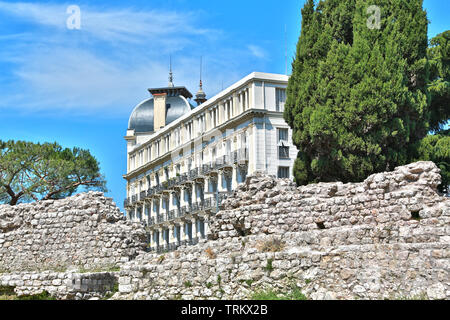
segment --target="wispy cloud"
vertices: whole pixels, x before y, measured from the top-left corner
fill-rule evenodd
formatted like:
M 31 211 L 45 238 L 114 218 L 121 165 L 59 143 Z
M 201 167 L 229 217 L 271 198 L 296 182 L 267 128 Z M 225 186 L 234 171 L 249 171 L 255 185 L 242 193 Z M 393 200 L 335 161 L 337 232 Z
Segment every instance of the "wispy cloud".
M 247 47 L 251 53 L 253 55 L 258 58 L 263 59 L 267 57 L 265 50 L 260 47 L 256 45 L 248 45 Z
M 80 32 L 86 33 L 95 38 L 110 41 L 129 41 L 133 42 L 140 41 L 147 41 L 153 39 L 160 39 L 177 34 L 184 35 L 196 35 L 209 36 L 219 31 L 198 27 L 194 25 L 198 12 L 180 12 L 157 10 L 141 11 L 133 9 L 124 8 L 104 10 L 98 10 L 90 6 L 81 6 L 81 15 L 82 27 Z M 66 12 L 68 5 L 42 4 L 17 2 L 17 3 L 0 1 L 0 11 L 16 17 L 36 24 L 62 30 L 66 30 L 66 21 L 69 16 Z
M 255 45 L 237 49 L 222 39 L 227 36 L 223 31 L 206 27 L 201 24 L 203 12 L 149 10 L 124 7 L 101 8 L 93 6 L 81 6 L 81 30 L 70 30 L 66 29 L 67 5 L 43 3 L 6 2 L 0 0 L 0 14 L 34 26 L 9 33 L 5 29 L 0 36 L 0 72 L 0 85 L 0 109 L 16 108 L 26 112 L 43 112 L 98 113 L 106 109 L 108 113 L 128 113 L 136 103 L 148 96 L 145 88 L 164 85 L 167 81 L 169 55 L 174 55 L 175 83 L 195 90 L 198 83 L 199 58 L 202 52 L 215 52 L 210 57 L 204 57 L 204 82 L 210 96 L 222 89 L 222 82 L 226 86 L 244 76 L 239 72 L 245 58 L 266 58 L 265 50 Z

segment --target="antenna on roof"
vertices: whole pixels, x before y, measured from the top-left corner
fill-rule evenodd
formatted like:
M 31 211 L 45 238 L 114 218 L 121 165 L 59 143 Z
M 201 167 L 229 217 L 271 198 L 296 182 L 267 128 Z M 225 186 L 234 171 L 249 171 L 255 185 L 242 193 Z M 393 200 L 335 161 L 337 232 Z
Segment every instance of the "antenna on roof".
M 285 72 L 286 76 L 288 73 L 288 66 L 287 49 L 287 26 L 285 23 L 285 69 L 286 67 Z
M 170 64 L 169 79 L 169 85 L 167 86 L 171 87 L 174 87 L 173 80 L 172 65 L 172 59 L 170 55 Z

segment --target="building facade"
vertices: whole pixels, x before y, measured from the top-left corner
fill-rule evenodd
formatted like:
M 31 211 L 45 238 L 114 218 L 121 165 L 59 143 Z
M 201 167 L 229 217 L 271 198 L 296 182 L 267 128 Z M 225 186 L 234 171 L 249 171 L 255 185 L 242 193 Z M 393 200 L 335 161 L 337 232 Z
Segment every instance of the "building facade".
M 283 115 L 288 77 L 283 75 L 254 72 L 207 101 L 201 87 L 196 96 L 197 107 L 190 102 L 192 95 L 185 87 L 174 87 L 171 79 L 168 88 L 148 89 L 153 97 L 142 102 L 134 109 L 129 121 L 126 139 L 127 143 L 127 174 L 123 176 L 127 182 L 127 197 L 124 204 L 128 220 L 145 223 L 150 228 L 150 249 L 160 251 L 171 250 L 181 245 L 197 243 L 199 239 L 208 237 L 208 218 L 217 212 L 223 199 L 245 180 L 247 175 L 259 171 L 282 178 L 292 178 L 293 163 L 297 155 L 297 149 L 292 143 L 292 131 L 283 119 Z

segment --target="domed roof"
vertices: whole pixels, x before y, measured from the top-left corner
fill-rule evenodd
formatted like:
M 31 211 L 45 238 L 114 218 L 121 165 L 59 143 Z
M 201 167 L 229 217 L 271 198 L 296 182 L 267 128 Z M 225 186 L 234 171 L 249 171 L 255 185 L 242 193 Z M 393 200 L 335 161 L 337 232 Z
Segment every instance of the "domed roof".
M 154 99 L 150 98 L 142 102 L 135 107 L 129 119 L 128 130 L 135 130 L 135 133 L 145 133 L 154 132 Z M 194 108 L 185 97 L 180 95 L 178 96 L 167 96 L 166 101 L 166 126 L 168 125 L 183 115 L 189 112 Z

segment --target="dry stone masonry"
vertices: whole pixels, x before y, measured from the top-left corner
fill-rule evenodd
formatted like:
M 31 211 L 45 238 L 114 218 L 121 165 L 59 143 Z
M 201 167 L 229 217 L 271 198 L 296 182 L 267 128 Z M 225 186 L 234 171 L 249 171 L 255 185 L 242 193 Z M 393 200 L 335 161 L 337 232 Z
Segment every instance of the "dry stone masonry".
M 363 182 L 354 184 L 326 183 L 297 187 L 291 182 L 261 175 L 251 176 L 225 203 L 225 209 L 211 219 L 211 240 L 192 247 L 183 247 L 175 252 L 162 255 L 146 253 L 121 267 L 119 282 L 119 292 L 114 299 L 248 299 L 257 290 L 272 289 L 286 292 L 296 286 L 311 299 L 400 299 L 405 298 L 450 299 L 450 200 L 439 195 L 436 188 L 440 183 L 439 169 L 432 162 L 419 162 L 398 168 L 392 172 L 372 175 Z
M 450 299 L 450 199 L 440 196 L 436 188 L 440 183 L 439 169 L 431 162 L 419 162 L 397 168 L 392 172 L 372 175 L 361 183 L 321 183 L 297 188 L 291 181 L 258 174 L 250 177 L 225 201 L 223 209 L 210 219 L 210 240 L 201 240 L 198 245 L 181 247 L 176 251 L 164 254 L 144 253 L 146 235 L 142 226 L 125 221 L 114 203 L 100 193 L 88 193 L 57 201 L 47 201 L 13 207 L 0 205 L 0 286 L 13 288 L 18 295 L 35 294 L 46 290 L 59 299 L 98 299 L 119 290 L 112 299 L 249 299 L 257 291 L 270 289 L 286 293 L 296 286 L 310 299 L 400 299 L 405 298 Z
M 133 225 L 125 220 L 122 214 L 111 199 L 104 197 L 102 193 L 91 192 L 81 194 L 58 201 L 44 201 L 14 206 L 4 205 L 0 206 L 0 271 L 5 272 L 52 270 L 64 271 L 68 268 L 97 269 L 117 266 L 122 262 L 134 258 L 141 250 L 145 249 L 146 237 L 144 230 Z

